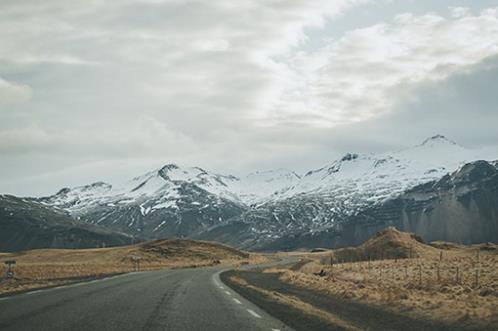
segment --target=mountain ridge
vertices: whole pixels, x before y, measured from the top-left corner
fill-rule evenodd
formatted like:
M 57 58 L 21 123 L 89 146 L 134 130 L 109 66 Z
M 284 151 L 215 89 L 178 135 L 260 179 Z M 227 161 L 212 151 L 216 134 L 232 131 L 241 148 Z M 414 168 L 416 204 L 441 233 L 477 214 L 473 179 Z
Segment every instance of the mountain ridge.
M 244 177 L 220 174 L 197 167 L 184 167 L 170 163 L 116 186 L 102 182 L 61 190 L 54 195 L 35 199 L 39 202 L 65 211 L 82 221 L 129 233 L 140 238 L 150 239 L 180 237 L 191 237 L 200 239 L 235 240 L 235 244 L 243 248 L 266 247 L 267 243 L 291 236 L 324 232 L 376 205 L 380 205 L 405 193 L 414 187 L 440 179 L 467 163 L 482 158 L 478 151 L 468 150 L 441 135 L 435 135 L 414 146 L 390 153 L 368 154 L 346 153 L 340 158 L 322 167 L 306 172 L 302 177 L 291 170 L 281 169 L 253 172 Z M 237 229 L 245 229 L 243 235 L 238 230 L 227 233 L 238 233 L 241 237 L 227 238 L 219 230 L 224 228 Z

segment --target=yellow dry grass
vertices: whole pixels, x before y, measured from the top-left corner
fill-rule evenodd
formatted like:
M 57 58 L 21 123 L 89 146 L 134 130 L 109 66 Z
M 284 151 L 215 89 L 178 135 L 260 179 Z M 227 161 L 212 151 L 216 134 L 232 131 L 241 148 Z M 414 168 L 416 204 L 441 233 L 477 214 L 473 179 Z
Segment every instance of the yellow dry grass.
M 339 317 L 339 316 L 315 307 L 312 305 L 301 300 L 294 296 L 289 295 L 285 295 L 281 293 L 273 291 L 269 291 L 249 284 L 243 279 L 239 277 L 232 276 L 230 280 L 234 282 L 258 292 L 276 302 L 292 307 L 297 308 L 309 314 L 329 322 L 339 327 L 344 330 L 355 331 L 359 330 L 359 329 Z
M 419 317 L 453 323 L 462 323 L 472 325 L 498 325 L 498 246 L 490 244 L 470 246 L 439 244 L 446 249 L 438 249 L 428 245 L 417 251 L 419 258 L 353 262 L 330 265 L 330 258 L 335 251 L 318 255 L 308 254 L 304 255 L 312 261 L 304 265 L 299 270 L 279 269 L 271 269 L 266 272 L 281 272 L 281 279 L 290 283 L 327 292 L 334 295 L 370 304 L 381 305 L 385 308 Z M 323 270 L 325 277 L 317 275 Z
M 124 273 L 139 270 L 154 270 L 166 268 L 178 268 L 236 264 L 241 263 L 256 263 L 266 261 L 265 257 L 255 254 L 245 253 L 224 245 L 210 242 L 186 240 L 162 240 L 134 245 L 110 248 L 88 249 L 41 249 L 15 253 L 0 253 L 0 273 L 2 278 L 6 271 L 5 261 L 15 259 L 17 263 L 14 268 L 15 280 L 5 280 L 0 282 L 0 294 L 20 291 L 28 289 L 63 283 L 76 279 L 90 277 L 99 278 L 109 274 Z

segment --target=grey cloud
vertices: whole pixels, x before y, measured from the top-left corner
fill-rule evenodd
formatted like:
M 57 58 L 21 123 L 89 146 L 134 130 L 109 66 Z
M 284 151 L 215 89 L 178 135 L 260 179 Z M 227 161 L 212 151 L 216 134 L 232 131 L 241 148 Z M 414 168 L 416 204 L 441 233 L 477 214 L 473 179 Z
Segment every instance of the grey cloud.
M 486 94 L 488 104 L 475 107 L 478 98 L 471 95 L 473 81 L 494 80 L 484 74 L 484 67 L 470 67 L 464 76 L 455 76 L 433 83 L 421 82 L 415 86 L 397 85 L 387 93 L 393 108 L 387 111 L 369 81 L 384 76 L 395 76 L 399 68 L 384 64 L 364 61 L 361 43 L 352 43 L 343 58 L 339 58 L 333 73 L 325 66 L 317 83 L 312 70 L 302 64 L 314 65 L 328 59 L 304 56 L 300 59 L 293 58 L 307 42 L 306 28 L 319 28 L 324 22 L 364 1 L 315 1 L 300 0 L 275 2 L 242 0 L 235 5 L 233 1 L 127 1 L 118 2 L 100 1 L 53 1 L 47 2 L 27 1 L 0 4 L 0 77 L 10 84 L 29 87 L 31 96 L 23 102 L 0 106 L 0 191 L 21 194 L 48 194 L 62 186 L 82 184 L 94 180 L 118 180 L 135 175 L 166 162 L 193 164 L 224 172 L 239 174 L 256 169 L 280 167 L 294 168 L 302 172 L 327 162 L 348 151 L 378 151 L 405 146 L 437 131 L 468 144 L 488 143 L 494 136 L 487 122 L 474 141 L 464 133 L 463 121 L 473 116 L 482 122 L 495 116 L 488 111 L 496 101 Z M 459 121 L 445 131 L 449 109 L 456 106 L 451 93 L 459 90 Z M 315 98 L 327 100 L 326 111 L 312 109 Z M 368 93 L 357 95 L 351 91 L 362 80 Z M 417 49 L 428 57 L 439 56 L 430 49 Z M 432 117 L 434 124 L 417 117 L 417 113 Z M 439 94 L 430 94 L 435 88 L 432 84 L 442 84 Z M 335 122 L 334 128 L 315 124 Z M 411 125 L 415 119 L 421 120 L 419 127 Z M 441 68 L 443 73 L 453 73 L 453 69 Z M 317 89 L 307 89 L 315 81 Z M 419 97 L 417 102 L 404 95 Z

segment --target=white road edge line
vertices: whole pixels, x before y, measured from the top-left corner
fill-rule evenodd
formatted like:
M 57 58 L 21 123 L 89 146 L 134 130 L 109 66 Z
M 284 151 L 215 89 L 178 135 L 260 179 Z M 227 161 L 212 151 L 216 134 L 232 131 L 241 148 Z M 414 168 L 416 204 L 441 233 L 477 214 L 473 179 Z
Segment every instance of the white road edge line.
M 31 295 L 37 293 L 42 292 L 42 290 L 34 290 L 36 291 L 32 291 L 24 293 L 24 295 Z
M 252 315 L 257 318 L 262 318 L 261 316 L 252 310 L 251 309 L 247 309 L 248 312 Z
M 230 295 L 232 294 L 228 291 L 226 291 L 224 292 L 228 295 Z
M 232 298 L 237 304 L 242 305 L 242 302 L 239 300 L 235 298 Z
M 272 331 L 282 331 L 279 329 L 272 329 Z

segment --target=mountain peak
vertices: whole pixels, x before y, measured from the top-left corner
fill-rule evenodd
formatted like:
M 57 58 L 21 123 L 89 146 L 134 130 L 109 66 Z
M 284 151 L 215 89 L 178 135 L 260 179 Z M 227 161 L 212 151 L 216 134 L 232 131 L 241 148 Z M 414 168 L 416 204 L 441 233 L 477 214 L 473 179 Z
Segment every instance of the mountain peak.
M 346 161 L 351 161 L 356 159 L 360 156 L 358 154 L 354 153 L 346 153 L 341 159 L 341 161 L 345 162 Z
M 423 146 L 432 144 L 437 143 L 448 143 L 453 145 L 457 145 L 456 143 L 450 140 L 443 135 L 439 134 L 438 134 L 426 139 L 425 139 L 421 145 Z
M 159 170 L 166 171 L 172 170 L 179 169 L 179 166 L 178 165 L 173 163 L 170 163 L 165 165 Z

